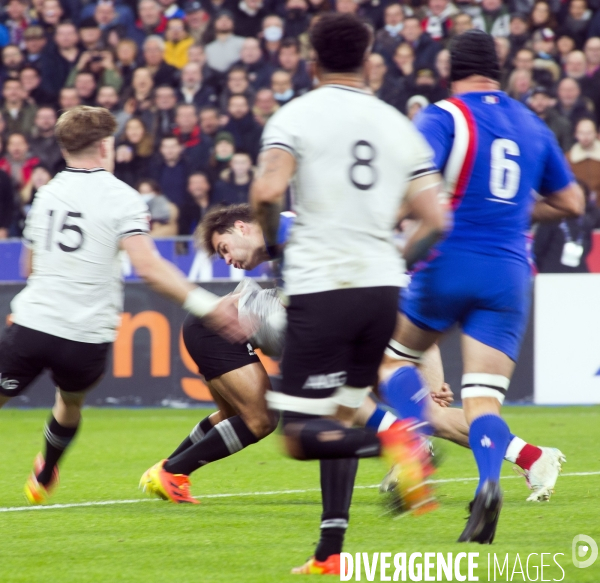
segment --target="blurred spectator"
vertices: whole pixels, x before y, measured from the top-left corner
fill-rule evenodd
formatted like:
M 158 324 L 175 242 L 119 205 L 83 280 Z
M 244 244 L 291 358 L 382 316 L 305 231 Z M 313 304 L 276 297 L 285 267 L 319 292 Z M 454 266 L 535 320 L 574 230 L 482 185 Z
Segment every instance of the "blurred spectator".
M 264 87 L 257 92 L 255 102 L 253 109 L 253 113 L 258 123 L 264 127 L 266 123 L 270 118 L 280 107 L 274 97 L 272 90 Z
M 149 162 L 154 150 L 154 141 L 153 137 L 146 129 L 142 121 L 138 118 L 133 117 L 126 122 L 124 130 L 124 134 L 117 144 L 115 155 L 115 176 L 129 185 L 133 186 L 143 177 L 148 175 L 148 170 Z
M 0 170 L 0 240 L 8 238 L 11 224 L 13 220 L 14 212 L 14 194 L 12 182 L 10 177 L 4 170 Z
M 406 114 L 410 120 L 413 120 L 418 113 L 423 109 L 429 105 L 429 101 L 424 96 L 420 95 L 413 95 L 407 102 L 406 110 Z
M 554 102 L 554 98 L 551 91 L 547 88 L 543 86 L 538 86 L 533 91 L 528 101 L 530 108 L 545 122 L 555 135 L 562 150 L 566 152 L 572 146 L 572 126 L 568 119 L 559 113 L 553 106 Z
M 175 108 L 177 101 L 175 90 L 169 86 L 160 86 L 155 90 L 154 99 L 155 111 L 153 117 L 153 131 L 158 142 L 163 137 L 172 134 L 175 116 Z
M 62 6 L 59 0 L 43 0 L 41 7 L 41 11 L 38 15 L 39 24 L 43 27 L 47 35 L 53 35 L 62 21 L 63 14 L 64 14 Z
M 37 158 L 29 155 L 29 150 L 26 136 L 22 133 L 13 133 L 8 136 L 5 156 L 0 161 L 0 169 L 7 173 L 11 178 L 14 186 L 18 191 L 29 181 L 33 168 L 41 161 Z
M 453 19 L 453 25 L 452 32 L 453 36 L 456 36 L 474 28 L 473 20 L 473 16 L 467 13 L 458 13 Z
M 41 187 L 46 185 L 51 180 L 52 175 L 47 167 L 42 164 L 38 164 L 32 169 L 31 176 L 27 183 L 22 188 L 19 193 L 22 219 L 26 217 L 37 192 Z
M 165 85 L 176 87 L 178 83 L 178 70 L 164 61 L 163 56 L 165 52 L 165 41 L 159 36 L 153 35 L 146 38 L 143 44 L 143 61 L 145 67 L 152 75 L 154 86 Z
M 77 92 L 81 104 L 91 106 L 95 105 L 96 93 L 96 81 L 93 74 L 91 72 L 83 71 L 78 71 L 75 77 L 73 85 Z
M 529 28 L 529 20 L 526 14 L 517 12 L 510 15 L 509 32 L 508 39 L 511 46 L 511 59 L 520 49 L 524 48 L 530 39 Z
M 149 111 L 152 106 L 152 100 L 154 84 L 152 74 L 148 68 L 142 67 L 135 70 L 132 79 L 132 84 L 128 92 L 124 106 L 124 110 L 131 115 L 136 114 L 140 115 L 145 111 Z M 172 92 L 174 96 L 174 90 Z
M 568 7 L 568 14 L 562 25 L 558 30 L 558 35 L 567 35 L 574 39 L 575 44 L 578 49 L 582 48 L 588 36 L 587 32 L 590 25 L 590 21 L 592 13 L 588 9 L 586 0 L 570 0 Z
M 185 209 L 185 213 L 182 213 L 179 223 L 180 235 L 188 235 L 192 234 L 197 226 L 211 206 L 210 195 L 210 183 L 206 173 L 197 171 L 192 173 L 188 178 L 187 191 L 189 195 L 188 204 Z
M 208 65 L 213 69 L 219 72 L 224 73 L 234 63 L 239 60 L 244 38 L 233 34 L 234 26 L 233 16 L 229 10 L 221 10 L 215 17 L 214 24 L 216 36 L 214 41 L 205 46 L 205 51 Z
M 131 84 L 133 73 L 137 66 L 137 60 L 138 48 L 136 43 L 130 39 L 123 39 L 118 44 L 116 48 L 116 68 L 122 80 L 122 87 L 128 88 Z
M 438 43 L 434 42 L 428 34 L 423 32 L 418 18 L 412 16 L 406 18 L 404 22 L 403 35 L 404 41 L 410 45 L 413 50 L 415 57 L 415 68 L 433 68 L 436 55 L 438 51 L 442 48 Z
M 404 26 L 404 10 L 401 4 L 395 2 L 386 6 L 384 13 L 384 18 L 385 26 L 376 33 L 373 51 L 384 56 L 387 62 L 390 62 L 398 45 L 402 42 L 402 38 L 401 34 Z
M 76 27 L 71 23 L 64 23 L 57 26 L 53 42 L 46 45 L 39 60 L 39 66 L 42 76 L 42 88 L 53 96 L 57 96 L 64 85 L 72 69 L 78 61 L 80 53 L 78 45 L 79 38 Z
M 558 37 L 556 43 L 556 47 L 557 59 L 560 65 L 564 68 L 568 55 L 572 53 L 575 49 L 575 42 L 572 37 L 563 34 Z
M 279 50 L 279 64 L 283 70 L 288 72 L 292 78 L 292 85 L 296 96 L 301 95 L 313 88 L 312 78 L 308 71 L 307 66 L 305 61 L 301 59 L 299 42 L 291 37 L 283 40 Z
M 220 106 L 221 110 L 226 111 L 230 96 L 241 95 L 245 96 L 248 102 L 252 104 L 254 100 L 255 93 L 250 85 L 247 73 L 243 66 L 234 66 L 229 71 L 227 75 L 227 81 L 225 86 L 221 93 Z
M 84 51 L 99 51 L 102 47 L 102 32 L 99 25 L 94 18 L 89 18 L 82 21 L 79 25 L 79 33 L 81 45 L 83 46 Z
M 207 174 L 212 185 L 219 179 L 220 175 L 225 169 L 229 168 L 229 163 L 235 152 L 235 141 L 231 133 L 224 131 L 220 131 L 215 137 L 213 150 Z
M 185 21 L 188 27 L 188 31 L 195 43 L 204 42 L 209 20 L 208 16 L 199 0 L 190 0 L 185 6 Z
M 19 78 L 23 89 L 25 93 L 25 99 L 27 103 L 34 106 L 51 105 L 56 101 L 41 87 L 41 77 L 37 68 L 31 65 L 27 65 L 22 68 L 19 74 Z
M 543 28 L 534 32 L 532 36 L 532 46 L 536 59 L 553 60 L 556 54 L 555 35 L 552 29 L 548 28 Z
M 233 13 L 233 17 L 235 24 L 234 28 L 235 34 L 241 37 L 256 37 L 261 30 L 262 21 L 267 14 L 263 7 L 263 0 L 241 0 L 234 9 Z
M 58 99 L 59 105 L 59 110 L 63 111 L 63 112 L 81 104 L 78 94 L 76 89 L 72 87 L 64 87 L 60 91 Z
M 249 82 L 255 90 L 269 86 L 270 81 L 270 77 L 273 71 L 273 66 L 268 63 L 264 60 L 258 39 L 254 38 L 245 38 L 240 55 L 240 60 L 236 65 L 242 65 L 247 71 Z
M 452 18 L 458 14 L 458 8 L 449 0 L 427 0 L 426 18 L 422 22 L 422 27 L 430 36 L 434 41 L 441 41 L 449 37 L 452 29 Z
M 592 104 L 586 99 L 581 97 L 581 90 L 577 81 L 570 78 L 566 77 L 558 83 L 557 94 L 558 100 L 556 106 L 556 110 L 562 115 L 568 118 L 572 127 L 575 127 L 578 121 L 585 117 L 590 117 L 594 113 Z
M 434 103 L 449 96 L 449 91 L 441 87 L 434 72 L 430 69 L 419 69 L 414 77 L 406 79 L 404 85 L 405 98 L 402 104 L 401 112 L 406 110 L 406 100 L 413 95 L 421 95 L 427 98 L 430 103 Z
M 3 89 L 3 93 L 4 103 L 1 111 L 6 125 L 6 130 L 8 133 L 19 132 L 28 135 L 32 128 L 35 115 L 35 107 L 25 102 L 26 94 L 21 82 L 18 78 L 16 79 L 8 79 L 4 82 Z
M 577 124 L 575 134 L 576 142 L 567 154 L 567 158 L 570 164 L 574 174 L 579 181 L 586 185 L 596 200 L 596 205 L 600 208 L 600 140 L 598 140 L 597 129 L 595 122 L 590 119 L 582 119 Z
M 592 247 L 592 233 L 595 222 L 595 209 L 589 204 L 590 196 L 589 190 L 585 185 L 581 184 L 585 194 L 586 210 L 583 216 L 556 221 L 540 223 L 537 227 L 535 234 L 533 249 L 536 267 L 540 273 L 589 273 L 586 261 Z
M 178 138 L 175 136 L 163 136 L 160 142 L 159 152 L 151 162 L 148 175 L 158 182 L 161 192 L 180 209 L 181 209 L 186 199 L 187 178 L 190 173 L 189 167 L 183 157 L 184 146 L 180 145 Z
M 284 35 L 286 37 L 290 37 L 297 38 L 307 30 L 310 23 L 310 19 L 308 15 L 308 4 L 307 0 L 287 0 L 285 4 L 285 12 Z
M 271 77 L 271 89 L 273 92 L 275 99 L 280 106 L 284 105 L 290 101 L 295 97 L 291 76 L 287 71 L 279 70 L 273 73 Z
M 25 47 L 24 56 L 26 61 L 32 64 L 37 63 L 47 42 L 47 38 L 41 26 L 33 25 L 27 28 L 24 32 L 24 41 Z
M 509 96 L 525 104 L 527 103 L 532 94 L 534 86 L 531 72 L 524 69 L 515 69 L 511 74 L 509 78 L 507 87 L 506 89 Z
M 501 72 L 500 83 L 501 87 L 505 87 L 507 82 L 509 73 L 508 69 L 510 50 L 510 41 L 505 37 L 495 37 L 495 47 Z
M 232 157 L 228 168 L 222 172 L 220 178 L 215 184 L 213 189 L 211 201 L 213 205 L 229 205 L 234 204 L 247 203 L 249 199 L 249 190 L 253 175 L 252 166 L 252 161 L 249 155 L 243 152 L 237 152 Z
M 530 14 L 531 30 L 533 32 L 547 28 L 552 30 L 556 28 L 556 20 L 550 9 L 549 3 L 544 0 L 537 0 L 534 5 Z
M 203 134 L 214 139 L 217 134 L 220 130 L 219 110 L 215 107 L 209 106 L 201 109 L 199 117 L 201 130 Z
M 180 143 L 185 149 L 183 154 L 190 168 L 206 168 L 208 164 L 210 156 L 212 141 L 209 136 L 204 136 L 199 125 L 196 107 L 192 104 L 181 104 L 176 107 L 175 122 L 175 126 L 172 134 L 177 137 Z
M 415 58 L 414 50 L 412 48 L 408 43 L 402 43 L 397 47 L 393 57 L 393 61 L 388 70 L 388 74 L 394 80 L 399 81 L 414 74 Z
M 373 53 L 368 57 L 367 70 L 367 85 L 373 94 L 380 99 L 401 111 L 403 104 L 406 100 L 401 94 L 401 89 L 399 85 L 386 75 L 387 69 L 384 59 L 380 54 Z
M 263 20 L 261 36 L 263 42 L 262 47 L 265 58 L 271 65 L 278 66 L 278 54 L 282 39 L 283 38 L 284 26 L 283 20 L 278 15 L 270 15 Z
M 121 134 L 124 128 L 125 123 L 129 119 L 130 115 L 128 114 L 119 107 L 119 96 L 114 87 L 110 86 L 101 86 L 98 90 L 96 100 L 96 105 L 107 109 L 115 116 L 117 123 L 117 127 L 116 134 L 117 136 Z
M 2 50 L 2 66 L 0 79 L 3 81 L 7 79 L 17 79 L 19 76 L 19 72 L 24 62 L 24 58 L 19 48 L 15 45 L 7 45 Z
M 224 126 L 224 130 L 232 134 L 234 137 L 237 149 L 247 152 L 251 157 L 254 162 L 257 158 L 260 145 L 260 139 L 262 132 L 262 126 L 255 119 L 251 112 L 247 98 L 243 95 L 232 95 L 229 100 L 228 107 L 229 122 Z
M 448 49 L 443 49 L 437 54 L 435 65 L 435 70 L 437 74 L 439 87 L 446 91 L 450 92 L 450 53 Z
M 55 110 L 51 107 L 43 106 L 36 111 L 34 126 L 31 133 L 32 137 L 30 140 L 30 152 L 33 157 L 38 158 L 43 165 L 54 175 L 63 169 L 65 165 L 60 148 L 54 134 L 54 128 L 57 118 Z
M 166 40 L 165 45 L 164 58 L 164 62 L 180 70 L 188 61 L 188 49 L 194 43 L 194 39 L 189 35 L 185 21 L 180 18 L 173 18 L 168 22 L 165 36 Z
M 143 179 L 137 183 L 136 188 L 147 206 L 150 213 L 151 227 L 150 234 L 153 238 L 172 237 L 178 235 L 178 225 L 179 211 L 176 205 L 171 202 L 161 193 L 159 184 L 155 180 L 149 179 Z
M 81 72 L 89 73 L 93 76 L 94 82 L 103 85 L 113 85 L 119 91 L 122 85 L 122 80 L 116 68 L 114 61 L 112 50 L 104 50 L 100 51 L 92 50 L 82 52 L 77 63 L 70 73 L 66 81 L 67 86 L 75 85 L 76 78 Z
M 586 66 L 586 70 L 585 75 L 581 78 L 580 82 L 583 94 L 591 99 L 594 105 L 597 115 L 600 113 L 600 38 L 596 37 L 592 37 L 585 43 L 584 51 Z
M 2 24 L 8 29 L 9 37 L 9 43 L 14 45 L 21 49 L 25 49 L 24 36 L 24 32 L 28 25 L 27 11 L 28 5 L 28 0 L 8 0 L 5 5 L 5 14 Z
M 587 65 L 586 58 L 583 52 L 579 51 L 572 51 L 566 58 L 564 67 L 566 76 L 567 76 L 578 81 L 582 84 L 582 91 L 583 89 L 583 81 L 587 73 Z
M 167 18 L 163 15 L 162 6 L 155 0 L 140 0 L 138 4 L 138 14 L 139 18 L 134 25 L 128 32 L 128 36 L 136 42 L 140 48 L 148 36 L 164 34 L 167 24 Z
M 201 67 L 198 63 L 188 63 L 182 68 L 181 73 L 180 87 L 177 93 L 178 101 L 188 104 L 193 104 L 199 109 L 212 104 L 216 103 L 217 99 L 212 86 L 203 83 Z
M 474 28 L 485 31 L 495 37 L 500 36 L 510 36 L 510 17 L 507 8 L 501 0 L 482 0 L 480 14 L 473 19 Z

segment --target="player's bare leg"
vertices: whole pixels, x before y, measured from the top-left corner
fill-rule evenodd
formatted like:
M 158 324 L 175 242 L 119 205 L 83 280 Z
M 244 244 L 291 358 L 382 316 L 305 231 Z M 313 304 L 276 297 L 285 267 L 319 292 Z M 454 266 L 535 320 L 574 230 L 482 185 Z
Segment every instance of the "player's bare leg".
M 231 371 L 210 380 L 208 384 L 220 410 L 208 417 L 195 427 L 189 438 L 190 446 L 183 448 L 185 441 L 171 457 L 154 466 L 143 475 L 141 485 L 148 492 L 177 503 L 183 502 L 192 503 L 196 502 L 189 493 L 189 475 L 202 466 L 233 454 L 265 437 L 276 428 L 278 417 L 266 408 L 265 393 L 270 387 L 270 382 L 264 367 L 259 363 L 253 363 Z

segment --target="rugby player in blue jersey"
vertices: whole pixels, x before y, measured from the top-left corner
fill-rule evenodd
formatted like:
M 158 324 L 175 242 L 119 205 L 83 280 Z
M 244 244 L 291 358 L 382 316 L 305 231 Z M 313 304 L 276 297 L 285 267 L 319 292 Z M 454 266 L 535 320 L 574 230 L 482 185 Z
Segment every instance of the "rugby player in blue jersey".
M 404 417 L 413 417 L 422 422 L 428 420 L 427 388 L 417 369 L 424 352 L 457 322 L 461 327 L 463 360 L 462 401 L 469 428 L 469 441 L 479 469 L 480 480 L 460 542 L 492 543 L 503 501 L 498 481 L 503 458 L 512 435 L 500 412 L 517 359 L 530 308 L 531 269 L 528 260 L 527 232 L 531 223 L 581 215 L 584 207 L 583 196 L 551 131 L 534 113 L 499 90 L 500 71 L 492 36 L 473 29 L 455 38 L 450 48 L 453 97 L 427 107 L 415 123 L 434 151 L 435 165 L 442 170 L 453 211 L 453 227 L 442 242 L 436 245 L 425 262 L 417 266 L 411 282 L 402 297 L 401 310 L 403 314 L 388 348 L 381 372 L 388 379 L 380 385 L 383 396 Z M 533 191 L 541 196 L 535 202 Z

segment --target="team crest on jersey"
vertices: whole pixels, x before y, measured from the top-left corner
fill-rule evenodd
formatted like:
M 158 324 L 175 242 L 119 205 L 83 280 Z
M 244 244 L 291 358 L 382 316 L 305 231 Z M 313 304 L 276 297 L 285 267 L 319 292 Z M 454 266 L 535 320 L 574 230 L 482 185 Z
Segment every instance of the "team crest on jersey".
M 344 385 L 348 374 L 344 371 L 341 372 L 328 374 L 314 375 L 309 376 L 302 388 L 305 389 L 325 389 L 336 388 Z
M 11 391 L 14 390 L 18 389 L 19 385 L 19 381 L 15 379 L 4 378 L 3 380 L 1 373 L 0 375 L 0 385 L 3 389 Z
M 498 96 L 492 95 L 486 95 L 482 97 L 483 102 L 487 104 L 498 104 L 499 100 Z

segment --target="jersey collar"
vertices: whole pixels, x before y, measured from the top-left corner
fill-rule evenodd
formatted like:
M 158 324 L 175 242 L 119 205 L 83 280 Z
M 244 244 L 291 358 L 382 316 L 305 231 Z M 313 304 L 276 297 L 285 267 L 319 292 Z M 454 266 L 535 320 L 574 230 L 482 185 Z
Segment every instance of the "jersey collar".
M 97 167 L 99 168 L 86 169 L 69 167 L 65 167 L 65 171 L 69 172 L 82 173 L 86 173 L 103 172 L 106 170 L 103 168 Z
M 361 89 L 344 85 L 334 84 L 327 84 L 322 87 L 325 88 L 332 88 L 344 90 L 362 94 L 367 95 L 372 95 L 367 90 Z

